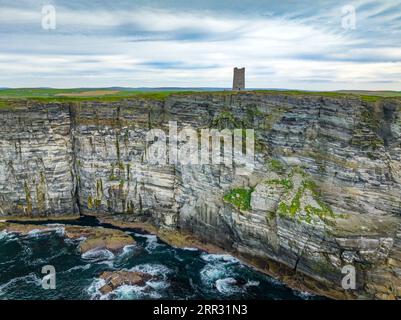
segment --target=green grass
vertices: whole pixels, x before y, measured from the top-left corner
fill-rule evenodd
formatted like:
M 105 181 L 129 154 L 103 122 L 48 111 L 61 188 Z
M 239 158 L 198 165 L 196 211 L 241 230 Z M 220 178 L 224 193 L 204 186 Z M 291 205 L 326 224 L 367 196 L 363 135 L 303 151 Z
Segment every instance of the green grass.
M 284 187 L 285 193 L 284 191 L 285 197 L 279 203 L 277 209 L 277 214 L 282 218 L 287 217 L 299 221 L 303 221 L 309 223 L 314 223 L 318 217 L 326 223 L 330 223 L 329 218 L 337 218 L 342 216 L 338 214 L 335 214 L 329 205 L 323 201 L 321 193 L 315 181 L 311 180 L 308 175 L 300 168 L 295 167 L 285 178 L 265 181 L 269 185 L 279 185 Z M 304 201 L 306 196 L 311 196 L 318 205 L 305 204 Z M 296 189 L 293 181 L 294 175 L 300 175 L 301 183 Z
M 359 98 L 364 101 L 369 102 L 376 102 L 384 98 L 401 98 L 401 92 L 395 91 L 345 91 L 321 92 L 317 91 L 315 92 L 311 91 L 293 90 L 255 90 L 254 93 L 267 94 L 278 94 L 294 96 L 316 96 L 336 98 Z
M 310 205 L 306 205 L 304 209 L 306 216 L 304 217 L 298 217 L 298 219 L 311 223 L 314 217 L 318 217 L 323 220 L 328 217 L 335 218 L 339 216 L 334 213 L 329 205 L 322 201 L 321 195 L 315 182 L 311 180 L 303 180 L 301 185 L 290 202 L 291 203 L 281 202 L 278 207 L 278 211 L 279 215 L 283 217 L 288 216 L 294 218 L 301 209 L 301 203 L 300 199 L 305 195 L 305 191 L 309 190 L 311 193 L 314 200 L 318 203 L 319 207 L 314 207 Z
M 251 195 L 254 190 L 253 188 L 237 188 L 229 191 L 229 193 L 224 196 L 223 199 L 228 202 L 232 204 L 237 208 L 240 210 L 248 211 L 251 210 Z
M 338 98 L 356 97 L 368 102 L 375 102 L 381 99 L 389 97 L 401 97 L 401 92 L 391 91 L 349 91 L 327 92 L 316 92 L 296 90 L 263 90 L 243 91 L 239 92 L 235 91 L 201 91 L 175 90 L 152 91 L 146 90 L 123 90 L 108 88 L 103 89 L 99 88 L 87 89 L 89 88 L 65 89 L 36 88 L 21 88 L 17 89 L 0 89 L 0 99 L 8 99 L 12 100 L 19 99 L 27 99 L 42 102 L 68 102 L 91 101 L 117 101 L 122 99 L 139 98 L 157 100 L 164 100 L 172 94 L 179 94 L 188 95 L 192 94 L 203 95 L 235 95 L 245 93 L 249 93 L 265 95 L 309 96 L 316 96 Z M 89 95 L 85 96 L 74 96 L 71 94 L 82 94 L 82 92 L 89 92 L 97 90 L 110 91 L 119 91 L 106 95 L 93 96 Z M 69 94 L 73 96 L 60 96 L 63 94 Z
M 285 167 L 284 166 L 279 160 L 275 159 L 271 159 L 269 163 L 269 165 L 272 171 L 280 173 L 285 171 Z
M 300 199 L 303 194 L 303 190 L 299 189 L 295 195 L 295 197 L 291 200 L 290 204 L 286 204 L 285 202 L 280 202 L 278 206 L 278 212 L 282 217 L 289 216 L 293 218 L 300 209 Z
M 8 106 L 6 102 L 2 101 L 0 101 L 0 110 L 8 108 Z
M 0 90 L 0 99 L 27 99 L 42 102 L 68 102 L 91 101 L 117 101 L 122 99 L 137 98 L 156 100 L 163 100 L 173 94 L 188 94 L 195 93 L 192 91 L 151 91 L 129 90 L 120 90 L 122 91 L 107 89 L 45 89 L 37 88 L 39 89 L 32 88 L 34 89 L 6 89 Z M 97 90 L 106 91 L 119 91 L 104 95 L 100 95 L 94 96 L 90 95 L 78 95 L 84 92 L 99 91 Z M 62 96 L 62 94 L 68 94 L 71 96 Z M 77 94 L 77 96 L 73 96 L 73 94 Z
M 293 184 L 291 180 L 289 179 L 284 178 L 282 179 L 274 179 L 266 181 L 267 184 L 275 185 L 279 185 L 283 187 L 287 190 L 291 190 L 293 188 Z
M 401 97 L 401 91 L 377 91 L 357 90 L 341 90 L 343 91 L 338 91 L 339 93 L 352 94 L 367 96 L 371 96 L 390 97 Z
M 0 111 L 5 110 L 12 110 L 13 108 L 13 106 L 12 106 L 5 101 L 1 101 L 0 99 Z

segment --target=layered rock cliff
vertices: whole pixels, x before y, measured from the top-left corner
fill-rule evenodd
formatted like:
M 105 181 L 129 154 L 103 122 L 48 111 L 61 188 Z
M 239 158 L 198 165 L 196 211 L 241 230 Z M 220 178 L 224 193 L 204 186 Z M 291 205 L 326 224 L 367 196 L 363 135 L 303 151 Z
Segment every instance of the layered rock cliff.
M 282 93 L 241 93 L 237 94 L 185 94 L 173 95 L 162 101 L 139 98 L 105 102 L 85 101 L 71 103 L 29 102 L 8 102 L 11 108 L 0 110 L 0 216 L 23 216 L 29 217 L 80 214 L 103 215 L 117 220 L 148 222 L 159 228 L 187 232 L 236 254 L 266 272 L 291 274 L 309 289 L 334 297 L 387 299 L 401 297 L 401 144 L 401 101 L 392 98 L 366 100 L 356 96 L 332 97 L 313 95 L 293 95 Z M 246 128 L 255 129 L 255 168 L 250 175 L 238 175 L 235 169 L 222 165 L 150 164 L 146 162 L 146 135 L 149 129 L 162 129 L 168 135 L 168 121 L 176 121 L 180 130 L 185 127 L 222 129 Z M 344 275 L 341 270 L 347 264 L 356 268 L 356 290 L 344 290 L 341 286 Z

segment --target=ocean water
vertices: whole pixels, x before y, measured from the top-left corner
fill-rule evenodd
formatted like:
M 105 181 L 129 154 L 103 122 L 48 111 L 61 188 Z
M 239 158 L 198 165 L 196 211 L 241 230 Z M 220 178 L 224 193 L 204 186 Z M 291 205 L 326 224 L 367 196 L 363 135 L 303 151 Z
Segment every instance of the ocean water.
M 94 250 L 81 255 L 77 250 L 78 241 L 73 241 L 63 238 L 61 228 L 57 231 L 46 233 L 32 232 L 26 236 L 20 236 L 0 232 L 0 299 L 77 299 L 81 300 L 100 299 L 315 299 L 319 298 L 308 294 L 290 289 L 278 281 L 256 271 L 229 255 L 208 254 L 202 251 L 190 248 L 182 249 L 172 247 L 162 242 L 155 235 L 140 233 L 134 230 L 123 229 L 134 237 L 137 242 L 136 245 L 125 247 L 122 253 L 115 255 L 107 250 Z M 148 281 L 145 286 L 123 286 L 104 296 L 98 289 L 105 283 L 99 277 L 102 271 L 129 270 L 146 272 L 154 275 L 155 279 Z M 42 268 L 46 265 L 54 265 L 56 272 L 56 290 L 46 290 L 42 288 Z M 84 218 L 70 224 L 99 225 L 94 219 Z

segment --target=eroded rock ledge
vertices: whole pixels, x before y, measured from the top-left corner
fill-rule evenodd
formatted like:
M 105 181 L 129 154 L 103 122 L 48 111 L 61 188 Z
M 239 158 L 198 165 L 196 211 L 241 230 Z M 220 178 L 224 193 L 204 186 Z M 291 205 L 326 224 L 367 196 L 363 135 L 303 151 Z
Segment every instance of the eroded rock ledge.
M 124 232 L 119 230 L 100 227 L 90 227 L 67 225 L 60 224 L 58 225 L 40 225 L 24 224 L 5 222 L 0 223 L 0 231 L 22 235 L 27 235 L 33 232 L 39 232 L 44 233 L 57 231 L 61 229 L 64 237 L 73 240 L 80 240 L 78 247 L 79 252 L 83 254 L 92 250 L 106 249 L 114 253 L 120 252 L 126 246 L 135 244 L 135 240 L 131 236 Z

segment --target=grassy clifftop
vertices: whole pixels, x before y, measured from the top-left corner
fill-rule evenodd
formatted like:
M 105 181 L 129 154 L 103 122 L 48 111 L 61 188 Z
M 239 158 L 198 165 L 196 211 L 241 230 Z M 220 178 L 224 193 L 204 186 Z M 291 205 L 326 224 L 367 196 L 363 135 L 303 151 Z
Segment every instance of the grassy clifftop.
M 179 93 L 179 91 L 155 91 L 125 90 L 103 89 L 45 89 L 39 88 L 25 89 L 6 89 L 0 90 L 0 99 L 5 100 L 15 100 L 24 99 L 48 102 L 57 101 L 63 102 L 67 101 L 113 101 L 130 98 L 142 98 L 162 100 L 174 93 Z
M 192 94 L 223 95 L 234 95 L 240 93 L 233 91 L 217 91 L 173 90 L 163 90 L 159 91 L 147 90 L 135 90 L 106 88 L 104 89 L 62 89 L 40 88 L 23 88 L 19 89 L 0 89 L 0 108 L 6 104 L 5 100 L 30 100 L 42 102 L 67 102 L 90 101 L 116 101 L 124 99 L 130 99 L 139 98 L 157 100 L 164 100 L 171 95 L 188 95 Z M 401 92 L 393 91 L 348 91 L 318 92 L 294 90 L 253 90 L 244 92 L 247 93 L 270 95 L 308 96 L 317 96 L 337 98 L 358 97 L 365 101 L 372 102 L 385 98 L 401 97 Z

